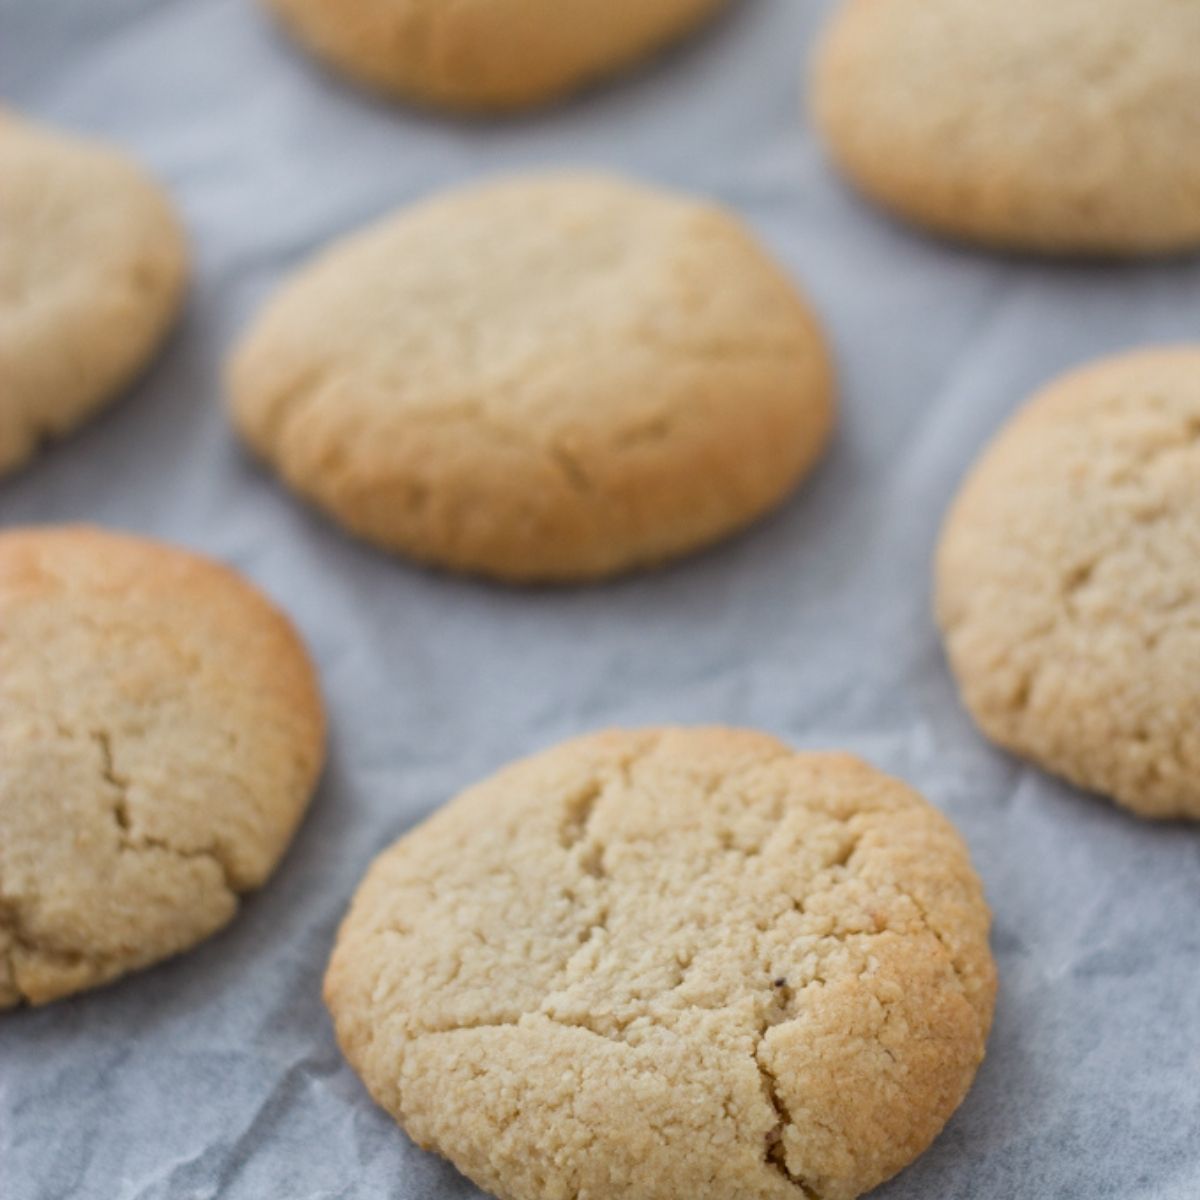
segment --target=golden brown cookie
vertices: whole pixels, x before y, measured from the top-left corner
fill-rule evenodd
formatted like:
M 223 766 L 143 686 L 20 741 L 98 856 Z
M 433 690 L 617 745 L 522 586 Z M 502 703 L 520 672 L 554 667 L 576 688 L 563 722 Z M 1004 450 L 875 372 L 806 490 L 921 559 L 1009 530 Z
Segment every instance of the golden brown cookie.
M 735 218 L 709 205 L 602 176 L 555 174 L 490 182 L 442 195 L 336 244 L 280 290 L 236 351 L 230 374 L 233 418 L 247 441 L 294 486 L 360 536 L 426 562 L 514 581 L 569 581 L 601 577 L 676 557 L 731 534 L 782 501 L 811 466 L 826 443 L 833 419 L 831 371 L 821 331 L 792 285 Z
M 927 1147 L 965 1095 L 983 1055 L 994 1003 L 994 968 L 987 942 L 989 913 L 963 843 L 950 824 L 912 790 L 845 754 L 798 754 L 768 736 L 724 728 L 606 733 L 574 740 L 514 765 L 463 794 L 380 856 L 370 870 L 342 927 L 326 979 L 326 995 L 342 1048 L 374 1096 L 421 1146 L 439 1151 L 481 1187 L 507 1200 L 618 1196 L 633 1200 L 851 1200 L 901 1169 Z
M 835 160 L 864 192 L 908 219 L 944 233 L 998 246 L 1054 253 L 1125 255 L 1171 252 L 1200 245 L 1200 59 L 1200 5 L 1191 0 L 1016 0 L 1001 4 L 967 0 L 847 0 L 837 11 L 816 57 L 813 101 L 817 120 Z
M 290 31 L 316 55 L 367 86 L 453 109 L 482 110 L 518 109 L 546 102 L 623 68 L 700 25 L 724 0 L 472 0 L 468 3 L 447 3 L 443 0 L 265 0 Z
M 950 660 L 968 708 L 989 738 L 1085 788 L 1103 793 L 1145 817 L 1200 817 L 1200 347 L 1146 350 L 1094 364 L 1056 381 L 1027 405 L 998 436 L 969 477 L 946 522 L 938 557 L 937 606 Z
M 290 624 L 258 591 L 223 566 L 156 542 L 86 527 L 43 527 L 0 533 L 0 1007 L 43 1002 L 102 983 L 190 947 L 225 924 L 236 912 L 241 894 L 261 886 L 279 860 L 307 806 L 323 757 L 323 716 L 314 669 Z
M 178 311 L 186 273 L 186 250 L 180 226 L 163 191 L 128 160 L 109 147 L 45 129 L 0 111 L 0 474 L 22 464 L 45 438 L 70 430 L 126 386 L 157 348 Z

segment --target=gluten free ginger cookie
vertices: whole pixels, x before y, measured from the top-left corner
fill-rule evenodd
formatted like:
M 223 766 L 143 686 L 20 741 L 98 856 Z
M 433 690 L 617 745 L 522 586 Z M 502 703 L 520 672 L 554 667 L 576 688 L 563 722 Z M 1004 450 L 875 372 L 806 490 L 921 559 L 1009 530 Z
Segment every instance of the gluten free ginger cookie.
M 245 439 L 294 486 L 360 536 L 427 562 L 515 581 L 569 581 L 605 576 L 681 555 L 727 535 L 779 503 L 807 471 L 825 444 L 833 419 L 831 372 L 822 337 L 806 303 L 738 221 L 710 205 L 596 175 L 552 174 L 469 187 L 433 199 L 336 244 L 270 301 L 236 353 L 230 374 L 233 416 Z
M 1145 351 L 1105 360 L 1063 377 L 1031 401 L 999 435 L 970 475 L 946 522 L 938 558 L 938 613 L 953 669 L 969 710 L 989 738 L 1083 787 L 1103 793 L 1145 817 L 1200 819 L 1200 347 Z
M 372 866 L 341 929 L 325 984 L 340 1044 L 373 1095 L 421 1145 L 443 1154 L 480 1186 L 507 1200 L 619 1196 L 634 1200 L 798 1200 L 851 1200 L 902 1168 L 925 1149 L 961 1101 L 982 1058 L 994 1001 L 994 969 L 987 942 L 989 914 L 963 844 L 951 825 L 913 791 L 846 755 L 798 753 L 764 735 L 723 729 L 614 732 L 575 740 L 508 768 L 462 795 L 388 850 Z
M 323 717 L 313 668 L 289 623 L 249 584 L 219 565 L 157 543 L 86 527 L 10 530 L 0 534 L 0 1009 L 26 1001 L 37 1004 L 98 984 L 188 948 L 231 919 L 242 894 L 261 885 L 275 866 L 306 808 L 323 756 Z
M 162 190 L 120 154 L 103 145 L 50 131 L 0 111 L 0 474 L 25 462 L 44 438 L 69 430 L 118 393 L 144 365 L 164 336 L 178 309 L 186 272 L 186 251 L 180 227 Z
M 515 109 L 548 101 L 626 66 L 698 26 L 723 0 L 474 0 L 453 5 L 442 0 L 265 0 L 297 38 L 319 56 L 358 81 L 381 90 L 456 109 Z
M 1192 0 L 1015 0 L 1002 4 L 964 0 L 849 0 L 838 9 L 815 61 L 815 113 L 835 160 L 864 191 L 894 211 L 934 230 L 995 245 L 1046 252 L 1123 255 L 1170 252 L 1200 245 L 1200 154 L 1200 6 Z

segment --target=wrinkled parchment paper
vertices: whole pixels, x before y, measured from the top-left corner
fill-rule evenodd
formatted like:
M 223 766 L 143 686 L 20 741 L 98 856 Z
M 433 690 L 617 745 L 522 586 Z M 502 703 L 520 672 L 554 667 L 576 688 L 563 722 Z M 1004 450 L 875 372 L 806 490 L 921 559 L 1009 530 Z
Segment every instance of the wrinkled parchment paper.
M 846 747 L 916 784 L 960 826 L 990 891 L 1002 985 L 989 1056 L 966 1103 L 928 1154 L 878 1194 L 888 1200 L 1197 1199 L 1200 1184 L 1200 830 L 1144 824 L 988 748 L 959 708 L 930 619 L 929 564 L 941 512 L 978 448 L 1031 389 L 1070 364 L 1138 343 L 1194 337 L 1200 308 L 1200 261 L 1124 266 L 1058 265 L 990 256 L 924 239 L 869 210 L 833 177 L 797 107 L 799 65 L 829 5 L 812 0 L 742 0 L 709 29 L 643 71 L 551 112 L 490 123 L 447 119 L 373 101 L 325 75 L 280 38 L 251 0 L 0 0 L 0 97 L 34 116 L 123 142 L 172 187 L 191 231 L 197 271 L 185 320 L 151 371 L 122 403 L 0 487 L 0 524 L 88 519 L 162 536 L 228 560 L 258 581 L 295 616 L 320 662 L 332 719 L 331 763 L 310 815 L 278 873 L 228 930 L 193 952 L 93 994 L 0 1018 L 0 1197 L 4 1200 L 446 1200 L 479 1195 L 446 1164 L 416 1149 L 371 1102 L 336 1050 L 318 987 L 336 923 L 370 857 L 453 793 L 511 758 L 600 725 L 720 721 L 762 727 L 805 747 Z M 329 239 L 390 208 L 484 172 L 563 162 L 607 166 L 712 196 L 739 210 L 805 285 L 825 316 L 841 365 L 844 423 L 833 453 L 791 504 L 746 536 L 675 568 L 598 589 L 520 592 L 429 574 L 354 543 L 291 498 L 237 448 L 220 407 L 220 362 L 245 321 L 282 276 Z

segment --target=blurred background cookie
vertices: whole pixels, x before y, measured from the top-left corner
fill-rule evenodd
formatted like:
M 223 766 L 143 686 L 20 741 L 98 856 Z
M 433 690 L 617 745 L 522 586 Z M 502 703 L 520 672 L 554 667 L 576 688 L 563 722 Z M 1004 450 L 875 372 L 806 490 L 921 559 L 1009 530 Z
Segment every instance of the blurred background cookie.
M 514 109 L 546 102 L 629 65 L 695 27 L 725 0 L 478 0 L 455 4 L 422 0 L 264 0 L 292 33 L 316 54 L 348 75 L 375 88 L 454 109 Z
M 360 536 L 427 562 L 513 581 L 573 581 L 606 576 L 673 558 L 731 534 L 780 502 L 808 470 L 826 443 L 833 420 L 831 369 L 822 335 L 804 299 L 739 222 L 714 206 L 606 177 L 553 173 L 475 185 L 435 197 L 336 244 L 286 284 L 258 318 L 236 352 L 230 373 L 233 418 L 247 441 L 295 487 Z
M 423 1146 L 442 1153 L 483 1189 L 512 1200 L 573 1196 L 635 1196 L 667 1200 L 794 1200 L 798 1195 L 850 1200 L 900 1170 L 927 1147 L 966 1093 L 984 1053 L 996 990 L 986 902 L 962 841 L 948 822 L 912 790 L 845 754 L 798 754 L 773 738 L 745 730 L 702 728 L 616 732 L 578 738 L 507 768 L 457 798 L 375 860 L 342 926 L 325 984 L 341 1047 L 378 1102 Z
M 259 592 L 223 566 L 155 542 L 86 527 L 42 527 L 0 533 L 0 1007 L 46 1001 L 99 984 L 188 948 L 232 918 L 242 894 L 260 886 L 271 873 L 305 811 L 323 759 L 323 715 L 314 669 L 290 624 Z
M 1053 253 L 1124 255 L 1163 253 L 1200 246 L 1200 5 L 1187 0 L 1017 0 L 1002 4 L 965 0 L 847 0 L 835 14 L 816 56 L 812 97 L 816 118 L 834 159 L 863 191 L 903 217 L 943 233 L 997 246 Z
M 23 463 L 45 438 L 70 429 L 120 392 L 146 363 L 163 338 L 179 307 L 186 275 L 186 244 L 178 221 L 162 189 L 115 149 L 28 123 L 10 113 L 0 112 L 0 473 Z
M 1103 793 L 1145 817 L 1200 817 L 1200 347 L 1138 352 L 1092 365 L 1054 382 L 1011 421 L 973 469 L 947 520 L 938 556 L 937 607 L 950 659 L 968 708 L 989 738 L 1083 787 Z

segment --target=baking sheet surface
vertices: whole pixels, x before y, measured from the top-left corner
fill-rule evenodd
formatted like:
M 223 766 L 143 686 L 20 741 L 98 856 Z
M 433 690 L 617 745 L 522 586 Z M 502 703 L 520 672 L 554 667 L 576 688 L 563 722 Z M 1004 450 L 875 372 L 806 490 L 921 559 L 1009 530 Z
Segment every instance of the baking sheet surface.
M 376 102 L 333 80 L 284 43 L 250 0 L 0 0 L 0 98 L 38 118 L 123 142 L 171 186 L 188 224 L 197 266 L 186 317 L 159 360 L 126 399 L 0 487 L 0 524 L 89 519 L 173 539 L 229 561 L 257 580 L 295 616 L 321 665 L 332 721 L 331 763 L 310 815 L 278 873 L 228 930 L 188 955 L 92 994 L 0 1019 L 0 1196 L 5 1200 L 379 1200 L 446 1200 L 479 1195 L 451 1167 L 413 1147 L 372 1104 L 336 1049 L 318 989 L 336 923 L 369 858 L 454 792 L 510 759 L 593 727 L 651 722 L 721 722 L 763 727 L 803 747 L 846 747 L 914 783 L 959 824 L 989 888 L 1002 983 L 990 1054 L 966 1103 L 928 1154 L 877 1195 L 887 1199 L 1197 1200 L 1200 1190 L 1200 833 L 1140 823 L 985 746 L 958 706 L 930 619 L 929 565 L 940 515 L 973 454 L 1030 390 L 1070 364 L 1138 344 L 1195 337 L 1200 306 L 1200 264 L 1051 265 L 974 253 L 913 234 L 868 209 L 833 177 L 798 109 L 799 66 L 829 4 L 792 0 L 741 0 L 709 29 L 646 69 L 548 113 L 490 123 L 446 119 Z M 844 421 L 833 452 L 792 503 L 744 537 L 674 568 L 593 590 L 518 592 L 426 573 L 357 545 L 288 496 L 238 450 L 220 408 L 220 362 L 246 320 L 281 277 L 331 237 L 432 190 L 492 171 L 564 163 L 605 166 L 710 195 L 740 211 L 803 283 L 824 315 L 839 359 Z

